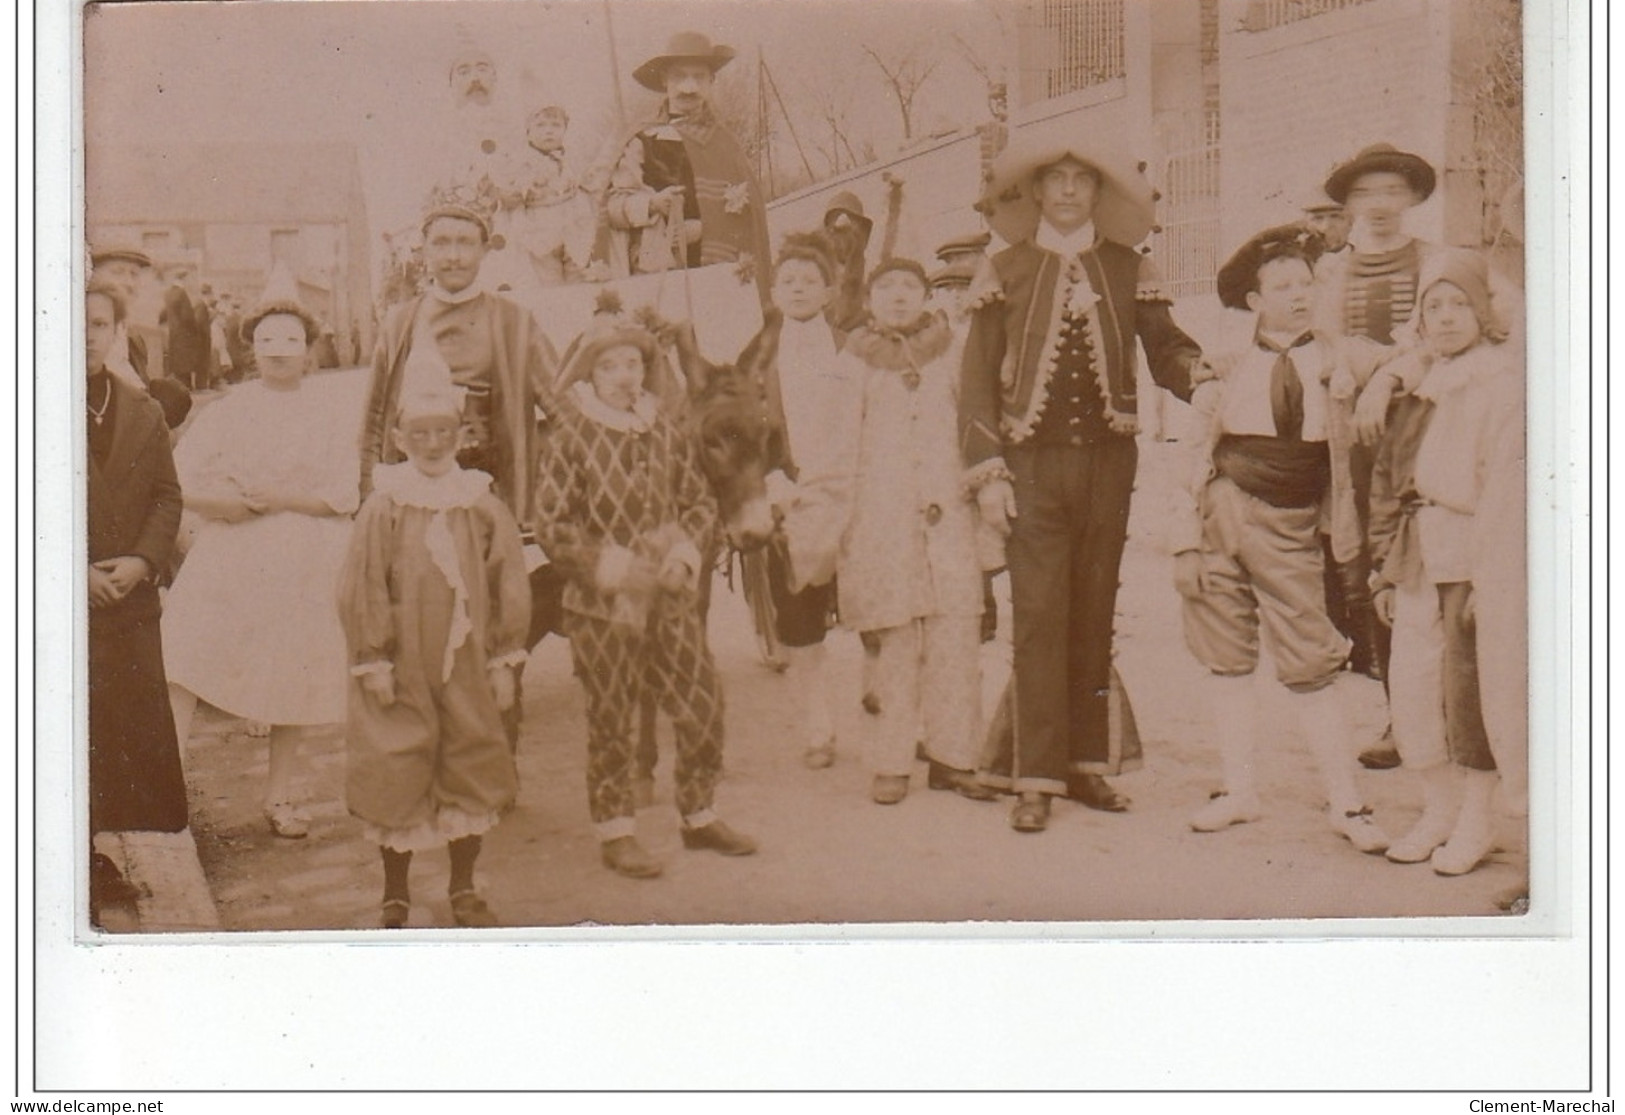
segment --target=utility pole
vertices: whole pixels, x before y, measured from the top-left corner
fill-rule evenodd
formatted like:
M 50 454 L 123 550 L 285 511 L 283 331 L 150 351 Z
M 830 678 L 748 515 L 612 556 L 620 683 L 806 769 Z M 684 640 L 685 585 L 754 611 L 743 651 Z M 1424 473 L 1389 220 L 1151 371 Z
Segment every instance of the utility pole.
M 771 137 L 768 121 L 768 100 L 765 64 L 760 45 L 757 54 L 757 85 L 756 110 L 758 141 L 758 179 L 767 182 L 767 196 L 772 199 L 777 193 L 774 178 Z

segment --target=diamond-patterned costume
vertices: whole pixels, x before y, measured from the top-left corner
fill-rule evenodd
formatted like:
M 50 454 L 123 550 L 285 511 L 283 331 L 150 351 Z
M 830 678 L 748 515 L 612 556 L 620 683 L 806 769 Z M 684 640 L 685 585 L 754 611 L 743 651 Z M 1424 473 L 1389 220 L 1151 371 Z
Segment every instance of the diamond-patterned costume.
M 576 409 L 565 409 L 546 438 L 536 484 L 535 520 L 539 542 L 567 581 L 564 595 L 565 631 L 588 698 L 588 791 L 592 818 L 607 839 L 619 834 L 632 818 L 633 727 L 641 695 L 651 688 L 673 720 L 677 736 L 677 805 L 685 818 L 708 812 L 721 770 L 724 702 L 697 605 L 698 576 L 716 528 L 717 507 L 688 436 L 644 394 L 632 412 L 613 410 L 599 401 L 588 383 L 579 383 L 567 396 Z M 651 572 L 672 554 L 684 558 L 694 577 L 680 594 L 619 588 L 611 572 L 636 566 Z

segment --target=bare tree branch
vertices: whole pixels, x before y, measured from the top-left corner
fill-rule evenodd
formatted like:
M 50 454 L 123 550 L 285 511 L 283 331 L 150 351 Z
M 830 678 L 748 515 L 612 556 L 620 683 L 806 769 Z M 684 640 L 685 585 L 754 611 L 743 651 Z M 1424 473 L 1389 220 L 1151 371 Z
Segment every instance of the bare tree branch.
M 921 89 L 941 61 L 940 56 L 927 62 L 922 59 L 917 48 L 909 51 L 900 58 L 889 63 L 870 47 L 865 46 L 861 49 L 872 59 L 881 72 L 899 109 L 905 143 L 914 137 L 914 103 Z

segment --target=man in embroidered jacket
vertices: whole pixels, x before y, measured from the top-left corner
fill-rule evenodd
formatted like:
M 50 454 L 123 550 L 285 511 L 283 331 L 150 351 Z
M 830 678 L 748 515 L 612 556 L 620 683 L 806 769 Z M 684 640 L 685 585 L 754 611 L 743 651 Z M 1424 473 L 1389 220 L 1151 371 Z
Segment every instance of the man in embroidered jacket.
M 538 422 L 555 411 L 551 391 L 558 360 L 546 336 L 524 306 L 486 290 L 478 280 L 489 247 L 490 227 L 486 213 L 454 204 L 431 206 L 424 221 L 425 256 L 433 281 L 425 293 L 395 308 L 381 332 L 373 361 L 373 376 L 361 440 L 362 497 L 370 493 L 373 466 L 399 462 L 403 457 L 386 435 L 395 423 L 403 387 L 408 387 L 408 359 L 415 345 L 433 344 L 452 371 L 453 383 L 465 391 L 463 443 L 457 460 L 463 467 L 480 469 L 493 477 L 494 491 L 524 527 L 530 517 L 532 485 L 539 452 Z
M 1016 143 L 1001 156 L 989 191 L 994 199 L 1023 193 L 1040 211 L 1036 232 L 993 256 L 972 286 L 972 317 L 962 368 L 961 444 L 969 487 L 976 493 L 984 520 L 1007 537 L 1014 621 L 1013 755 L 1008 763 L 994 756 L 986 780 L 1012 787 L 1020 796 L 1011 824 L 1022 832 L 1046 828 L 1051 794 L 1068 794 L 1095 808 L 1119 812 L 1128 804 L 1102 777 L 1120 771 L 1123 757 L 1109 722 L 1114 608 L 1136 464 L 1135 341 L 1144 348 L 1154 382 L 1188 401 L 1201 350 L 1172 320 L 1168 297 L 1147 259 L 1131 247 L 1150 231 L 1152 192 L 1136 168 L 1090 146 Z
M 625 275 L 751 259 L 762 305 L 770 302 L 771 246 L 767 227 L 765 199 L 742 144 L 717 117 L 710 97 L 716 72 L 735 56 L 733 50 L 693 31 L 673 35 L 666 52 L 640 65 L 633 74 L 640 85 L 665 96 L 657 116 L 631 136 L 612 174 L 606 205 L 607 220 L 618 241 L 611 252 L 612 268 Z

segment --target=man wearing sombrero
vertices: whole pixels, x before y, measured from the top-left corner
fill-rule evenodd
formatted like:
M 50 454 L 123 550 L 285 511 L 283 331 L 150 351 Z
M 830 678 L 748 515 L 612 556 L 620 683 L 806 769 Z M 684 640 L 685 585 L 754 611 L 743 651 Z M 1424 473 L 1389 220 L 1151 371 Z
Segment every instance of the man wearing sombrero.
M 961 443 L 968 480 L 988 525 L 1006 536 L 1014 618 L 1013 755 L 995 758 L 984 779 L 1020 795 L 1010 821 L 1019 832 L 1047 828 L 1051 795 L 1067 794 L 1098 810 L 1122 811 L 1128 803 L 1104 779 L 1135 759 L 1121 747 L 1127 735 L 1112 690 L 1113 615 L 1136 465 L 1135 339 L 1143 346 L 1154 381 L 1188 400 L 1201 349 L 1173 323 L 1168 296 L 1147 259 L 1134 249 L 1152 227 L 1152 191 L 1137 167 L 1092 142 L 1046 143 L 1023 136 L 994 162 L 988 197 L 1008 212 L 1010 202 L 1036 212 L 1037 223 L 1022 234 L 994 225 L 1012 246 L 994 255 L 973 284 L 961 393 Z
M 632 75 L 639 85 L 665 96 L 656 118 L 633 134 L 613 171 L 606 206 L 609 225 L 618 236 L 612 266 L 622 273 L 644 273 L 752 259 L 761 300 L 768 300 L 771 249 L 766 220 L 765 200 L 742 144 L 717 117 L 710 100 L 716 73 L 734 57 L 734 50 L 694 31 L 672 35 L 665 52 L 639 65 Z

